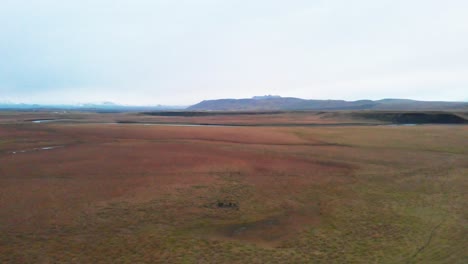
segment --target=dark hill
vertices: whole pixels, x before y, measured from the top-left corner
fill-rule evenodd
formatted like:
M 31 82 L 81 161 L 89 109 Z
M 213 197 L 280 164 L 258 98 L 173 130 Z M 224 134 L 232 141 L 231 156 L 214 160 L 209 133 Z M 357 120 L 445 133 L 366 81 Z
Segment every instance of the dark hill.
M 442 112 L 397 112 L 375 111 L 367 111 L 361 112 L 355 112 L 350 115 L 356 118 L 370 119 L 388 122 L 395 124 L 467 124 L 468 120 L 467 120 L 461 116 L 454 113 Z

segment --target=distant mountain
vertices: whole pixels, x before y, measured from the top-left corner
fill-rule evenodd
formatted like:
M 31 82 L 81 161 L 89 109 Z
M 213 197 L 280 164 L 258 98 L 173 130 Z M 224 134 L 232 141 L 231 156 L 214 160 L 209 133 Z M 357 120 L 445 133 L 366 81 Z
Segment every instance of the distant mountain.
M 0 110 L 42 110 L 71 110 L 86 111 L 109 112 L 115 112 L 138 111 L 151 111 L 156 110 L 160 111 L 167 110 L 180 110 L 186 108 L 185 106 L 167 106 L 163 105 L 147 106 L 141 106 L 121 105 L 110 102 L 95 103 L 73 104 L 28 104 L 20 103 L 4 102 L 0 102 Z
M 468 110 L 468 102 L 454 102 L 432 101 L 420 101 L 405 99 L 386 99 L 373 101 L 369 100 L 348 101 L 342 100 L 312 100 L 289 97 L 271 96 L 256 96 L 249 99 L 228 99 L 206 100 L 191 106 L 185 110 L 206 111 L 267 111 L 290 110 L 443 110 L 447 109 L 456 110 Z

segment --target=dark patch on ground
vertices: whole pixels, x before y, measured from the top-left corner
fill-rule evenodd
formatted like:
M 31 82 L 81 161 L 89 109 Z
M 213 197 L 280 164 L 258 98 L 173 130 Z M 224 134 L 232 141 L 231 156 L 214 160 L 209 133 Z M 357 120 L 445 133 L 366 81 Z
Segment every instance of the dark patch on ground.
M 467 124 L 468 120 L 458 115 L 452 113 L 434 112 L 363 112 L 361 113 L 353 113 L 352 116 L 357 118 L 372 119 L 381 121 L 390 122 L 396 124 Z
M 278 114 L 287 113 L 284 111 L 159 111 L 155 112 L 146 112 L 140 113 L 144 115 L 161 116 L 181 116 L 185 117 L 206 116 L 221 116 L 226 115 L 230 116 L 235 115 L 263 115 Z
M 218 236 L 234 240 L 245 241 L 259 245 L 279 246 L 281 243 L 302 230 L 316 226 L 319 222 L 319 215 L 318 210 L 314 209 L 306 212 L 289 212 L 284 214 L 268 217 L 260 220 L 228 225 L 218 229 Z
M 234 201 L 228 201 L 224 200 L 222 201 L 218 201 L 216 204 L 217 207 L 219 208 L 223 208 L 239 210 L 239 207 L 238 202 Z

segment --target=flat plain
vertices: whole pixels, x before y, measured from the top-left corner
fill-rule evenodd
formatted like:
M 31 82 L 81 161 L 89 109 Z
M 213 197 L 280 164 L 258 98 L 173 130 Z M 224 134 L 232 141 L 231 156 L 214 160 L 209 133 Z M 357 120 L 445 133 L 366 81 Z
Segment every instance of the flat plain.
M 50 113 L 1 112 L 0 117 L 0 263 L 468 263 L 468 141 L 468 125 L 436 125 L 388 126 L 377 120 L 356 120 L 347 115 L 332 113 L 290 113 L 196 117 L 172 117 L 132 114 Z M 222 126 L 179 126 L 200 123 L 218 124 Z M 31 121 L 49 120 L 40 124 Z M 178 125 L 157 125 L 165 122 Z

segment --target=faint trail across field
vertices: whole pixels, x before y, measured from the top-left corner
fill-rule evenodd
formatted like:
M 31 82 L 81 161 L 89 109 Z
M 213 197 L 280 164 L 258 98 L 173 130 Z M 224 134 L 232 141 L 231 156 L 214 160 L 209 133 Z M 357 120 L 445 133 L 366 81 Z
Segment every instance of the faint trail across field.
M 45 147 L 42 147 L 30 149 L 22 150 L 10 151 L 6 153 L 12 154 L 16 154 L 32 152 L 36 151 L 51 150 L 58 148 L 61 148 L 65 146 L 49 146 Z

